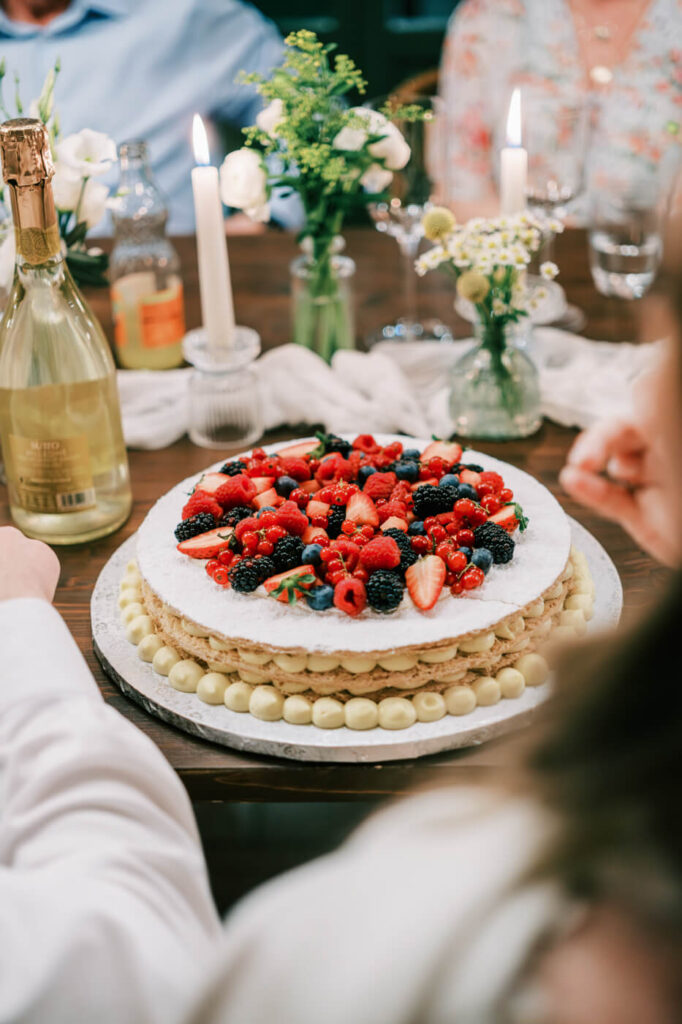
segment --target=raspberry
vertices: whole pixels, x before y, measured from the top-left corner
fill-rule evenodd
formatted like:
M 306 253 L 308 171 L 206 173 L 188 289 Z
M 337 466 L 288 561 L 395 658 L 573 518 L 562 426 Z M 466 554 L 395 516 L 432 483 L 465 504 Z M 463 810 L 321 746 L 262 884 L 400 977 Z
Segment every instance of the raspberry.
M 318 469 L 315 474 L 317 481 L 323 484 L 338 480 L 345 480 L 350 481 L 353 476 L 353 469 L 350 463 L 338 453 L 333 453 L 322 460 Z
M 199 489 L 193 493 L 183 508 L 181 517 L 183 520 L 191 518 L 200 513 L 204 512 L 213 515 L 217 522 L 220 520 L 222 515 L 222 509 L 214 497 Z
M 334 590 L 334 597 L 333 602 L 335 607 L 351 616 L 356 616 L 365 608 L 367 600 L 366 589 L 364 584 L 361 580 L 354 577 L 347 577 L 336 583 Z
M 332 551 L 336 553 L 340 558 L 342 562 L 342 566 L 349 571 L 352 571 L 357 565 L 360 554 L 360 549 L 357 544 L 344 537 L 339 537 L 331 546 Z
M 285 475 L 287 475 L 300 482 L 311 479 L 311 473 L 309 464 L 302 458 L 284 456 L 280 461 Z
M 235 535 L 237 539 L 241 541 L 246 532 L 255 531 L 259 530 L 259 520 L 254 516 L 242 519 L 238 522 L 235 528 Z
M 353 442 L 353 448 L 367 454 L 374 454 L 380 452 L 380 447 L 372 435 L 368 434 L 358 435 Z
M 378 508 L 379 519 L 382 523 L 393 516 L 401 519 L 405 519 L 407 512 L 407 507 L 404 502 L 390 500 L 385 504 Z
M 232 477 L 218 488 L 215 494 L 216 501 L 225 508 L 231 508 L 237 506 L 246 505 L 250 503 L 257 493 L 256 488 L 251 479 L 243 474 L 239 474 Z
M 417 553 L 413 550 L 410 538 L 402 530 L 391 528 L 384 532 L 384 537 L 390 537 L 394 539 L 399 549 L 401 555 L 399 569 L 404 574 L 409 567 L 417 560 Z
M 309 524 L 308 518 L 303 514 L 295 503 L 291 501 L 285 501 L 279 508 L 276 513 L 276 518 L 277 524 L 283 527 L 289 533 L 298 536 L 302 535 Z
M 375 501 L 381 499 L 388 499 L 397 483 L 397 478 L 394 472 L 377 472 L 369 477 L 366 482 L 363 489 L 366 494 Z
M 493 493 L 499 492 L 504 486 L 504 481 L 501 475 L 493 471 L 485 471 L 481 473 L 481 482 L 490 485 Z
M 370 573 L 382 569 L 392 569 L 400 565 L 401 553 L 395 540 L 391 537 L 377 536 L 366 544 L 360 555 L 360 561 Z

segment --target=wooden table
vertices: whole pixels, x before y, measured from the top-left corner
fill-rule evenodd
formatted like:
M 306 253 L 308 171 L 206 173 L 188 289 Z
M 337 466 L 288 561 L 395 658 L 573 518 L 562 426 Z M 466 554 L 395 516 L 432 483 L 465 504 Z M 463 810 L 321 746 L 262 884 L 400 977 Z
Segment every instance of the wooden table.
M 183 440 L 159 452 L 129 452 L 135 506 L 129 522 L 114 536 L 90 545 L 61 549 L 62 575 L 56 603 L 77 640 L 107 700 L 153 739 L 179 774 L 193 800 L 322 800 L 370 799 L 400 792 L 423 780 L 453 781 L 478 779 L 506 762 L 507 748 L 503 742 L 492 742 L 480 748 L 434 756 L 418 762 L 400 762 L 383 765 L 308 765 L 240 754 L 193 738 L 160 722 L 126 699 L 104 675 L 92 653 L 89 606 L 93 585 L 104 563 L 121 542 L 135 531 L 152 503 L 175 483 L 214 461 L 214 455 Z M 476 446 L 535 475 L 559 498 L 568 513 L 585 525 L 605 546 L 621 572 L 628 611 L 644 606 L 665 575 L 620 529 L 584 511 L 559 491 L 556 477 L 576 432 L 546 422 L 539 433 L 530 439 L 503 444 L 481 443 Z M 262 235 L 233 238 L 229 243 L 238 322 L 257 328 L 266 348 L 288 341 L 289 307 L 288 265 L 296 250 L 291 237 L 277 231 Z M 357 260 L 356 291 L 358 334 L 362 336 L 401 313 L 400 265 L 396 243 L 368 228 L 348 231 L 348 252 Z M 635 319 L 640 307 L 603 298 L 593 288 L 589 274 L 584 233 L 569 232 L 559 239 L 557 258 L 568 298 L 587 313 L 587 336 L 615 341 L 636 338 L 638 329 Z M 438 316 L 463 336 L 467 326 L 453 314 L 451 285 L 434 273 L 420 283 L 421 315 Z M 183 267 L 189 328 L 198 325 L 200 318 L 194 239 L 177 240 Z M 87 295 L 110 337 L 113 333 L 108 293 L 99 291 Z M 267 440 L 310 432 L 293 424 Z M 0 490 L 0 523 L 9 522 L 5 488 Z

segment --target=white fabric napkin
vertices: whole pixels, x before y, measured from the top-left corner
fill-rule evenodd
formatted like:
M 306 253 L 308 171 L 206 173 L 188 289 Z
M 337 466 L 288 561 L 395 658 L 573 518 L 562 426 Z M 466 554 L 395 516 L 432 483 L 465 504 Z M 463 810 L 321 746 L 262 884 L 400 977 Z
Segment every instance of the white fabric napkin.
M 379 432 L 447 436 L 453 431 L 448 406 L 448 378 L 453 366 L 471 344 L 471 339 L 455 342 L 381 342 L 369 353 L 343 350 L 335 354 L 331 367 L 309 350 L 289 343 L 266 353 L 255 363 L 263 400 L 265 430 L 286 424 L 322 424 L 332 432 Z M 602 417 L 627 415 L 630 408 L 633 382 L 654 363 L 659 345 L 594 342 L 554 328 L 535 328 L 532 355 L 539 367 L 543 415 L 563 425 L 583 427 Z M 187 382 L 190 368 L 168 371 L 119 370 L 118 377 L 125 437 L 128 447 L 151 449 L 165 448 L 187 432 Z

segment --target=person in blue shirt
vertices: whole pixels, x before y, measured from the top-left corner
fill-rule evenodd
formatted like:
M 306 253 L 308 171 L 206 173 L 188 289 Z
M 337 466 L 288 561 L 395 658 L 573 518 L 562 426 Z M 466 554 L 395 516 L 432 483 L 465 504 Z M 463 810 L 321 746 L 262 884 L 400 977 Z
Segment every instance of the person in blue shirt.
M 262 103 L 254 88 L 234 82 L 240 70 L 268 73 L 282 60 L 283 42 L 275 26 L 249 4 L 233 0 L 0 0 L 0 57 L 7 63 L 6 93 L 9 102 L 14 75 L 18 74 L 24 110 L 39 95 L 44 78 L 59 57 L 61 65 L 55 96 L 63 136 L 87 127 L 107 133 L 118 144 L 128 139 L 145 139 L 148 144 L 154 174 L 170 205 L 169 232 L 176 234 L 194 232 L 194 216 L 190 174 L 194 162 L 191 144 L 191 118 L 196 111 L 214 125 L 220 123 L 239 128 L 253 123 Z M 213 162 L 219 163 L 223 156 L 218 131 L 211 134 Z M 287 207 L 275 205 L 272 217 L 287 224 Z M 229 219 L 233 229 L 251 224 L 243 214 Z M 107 182 L 115 185 L 116 173 Z

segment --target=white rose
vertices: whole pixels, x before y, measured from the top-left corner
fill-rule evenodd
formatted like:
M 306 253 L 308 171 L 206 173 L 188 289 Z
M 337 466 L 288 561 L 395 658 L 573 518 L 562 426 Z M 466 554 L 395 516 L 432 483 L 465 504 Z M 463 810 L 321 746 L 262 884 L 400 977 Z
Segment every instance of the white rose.
M 404 167 L 410 159 L 411 150 L 398 128 L 378 111 L 363 107 L 351 108 L 351 113 L 366 122 L 366 129 L 358 127 L 346 126 L 337 134 L 332 144 L 338 150 L 356 151 L 361 149 L 369 135 L 380 135 L 385 136 L 369 146 L 369 152 L 378 159 L 383 159 L 385 167 L 391 170 L 398 170 Z
M 226 156 L 220 169 L 220 189 L 222 199 L 226 206 L 241 209 L 254 220 L 263 222 L 269 220 L 269 207 L 266 190 L 267 178 L 261 158 L 254 149 L 243 148 L 230 153 Z
M 106 210 L 109 191 L 107 187 L 99 182 L 89 179 L 85 187 L 79 211 L 79 221 L 85 221 L 89 230 L 96 226 L 102 218 Z
M 383 191 L 389 185 L 393 178 L 393 172 L 384 168 L 377 164 L 373 164 L 365 171 L 360 180 L 361 184 L 367 192 L 376 193 Z
M 256 123 L 259 128 L 273 138 L 276 136 L 276 130 L 284 115 L 284 105 L 282 99 L 274 98 L 269 105 L 259 112 L 256 118 Z
M 55 173 L 52 181 L 52 185 L 55 204 L 60 211 L 74 211 L 81 193 L 83 177 L 65 164 L 58 162 L 55 166 Z
M 86 128 L 80 132 L 68 136 L 58 143 L 56 157 L 62 162 L 82 177 L 96 176 L 106 172 L 117 159 L 116 145 L 113 140 L 103 133 Z

